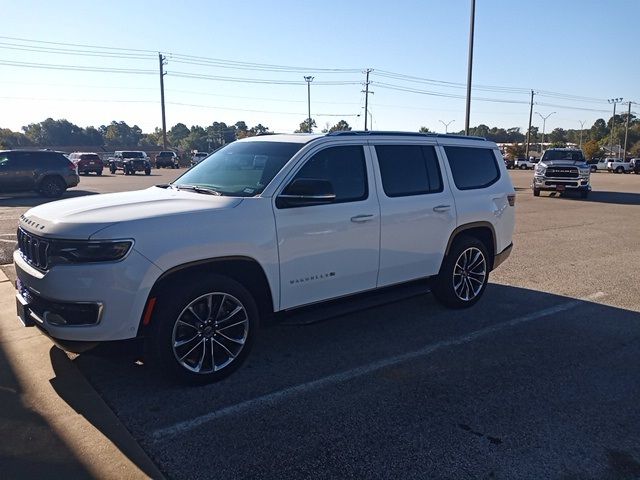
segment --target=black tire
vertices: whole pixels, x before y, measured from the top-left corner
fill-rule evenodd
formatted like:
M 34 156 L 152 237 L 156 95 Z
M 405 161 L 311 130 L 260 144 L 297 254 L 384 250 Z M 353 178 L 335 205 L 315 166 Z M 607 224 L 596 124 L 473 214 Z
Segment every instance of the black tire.
M 536 197 L 539 197 L 540 195 L 540 189 L 535 189 L 534 187 L 533 191 L 533 195 Z
M 580 198 L 584 199 L 588 198 L 589 192 L 590 191 L 585 190 L 580 192 Z
M 111 174 L 115 174 L 116 172 L 116 168 L 114 166 L 110 166 L 109 169 Z
M 593 166 L 590 169 L 590 170 L 592 173 L 596 173 L 597 171 L 597 167 Z
M 488 281 L 490 261 L 486 246 L 474 236 L 460 235 L 455 240 L 443 262 L 439 273 L 431 282 L 433 294 L 439 302 L 448 307 L 457 309 L 471 307 L 482 297 Z M 463 261 L 463 256 L 469 252 L 473 255 L 469 259 L 469 266 L 468 275 L 463 279 L 463 271 L 455 266 Z M 462 295 L 454 284 L 454 271 L 459 272 L 455 275 L 459 280 L 458 284 L 462 289 Z M 473 296 L 466 295 L 470 298 L 464 299 L 464 291 L 466 285 L 475 285 L 470 290 L 467 286 L 468 295 L 473 292 Z M 480 260 L 474 260 L 477 252 L 483 256 Z M 484 270 L 483 279 L 481 283 L 478 274 Z M 474 261 L 482 261 L 475 266 Z M 474 281 L 468 280 L 473 277 Z M 475 288 L 479 288 L 476 293 Z
M 167 295 L 159 294 L 151 324 L 151 330 L 148 340 L 148 350 L 154 363 L 180 381 L 188 384 L 197 385 L 215 382 L 223 379 L 241 366 L 249 354 L 259 322 L 258 309 L 252 296 L 244 286 L 230 278 L 214 274 L 198 278 L 197 282 L 174 284 L 166 287 L 172 293 Z M 213 322 L 215 314 L 219 317 L 226 315 L 239 305 L 245 310 L 227 318 L 242 325 L 224 328 L 228 337 L 221 338 Z M 202 356 L 199 364 L 189 355 L 192 349 L 195 358 L 199 351 L 202 343 Z M 207 296 L 212 296 L 212 307 L 208 313 Z M 213 360 L 207 360 L 211 345 L 214 350 Z M 220 359 L 222 367 L 217 370 L 211 367 L 216 364 Z M 199 325 L 200 328 L 184 326 L 186 322 Z M 243 344 L 231 342 L 229 336 L 237 341 L 243 338 Z M 187 348 L 183 363 L 178 356 L 184 353 Z M 201 315 L 199 319 L 190 311 L 195 311 Z M 185 342 L 180 346 L 173 348 L 176 342 Z M 191 331 L 195 332 L 192 340 L 184 341 L 192 335 Z M 222 305 L 214 299 L 224 298 Z M 195 372 L 199 365 L 203 371 Z M 230 351 L 220 346 L 220 341 Z M 178 325 L 178 319 L 184 320 Z M 183 336 L 181 340 L 174 340 Z M 229 353 L 236 353 L 233 357 Z
M 148 176 L 151 174 L 151 169 L 146 169 L 145 171 L 145 175 Z
M 526 170 L 527 168 L 527 166 L 525 165 L 520 165 L 519 169 L 520 168 L 522 170 Z
M 99 176 L 101 176 L 103 174 L 103 170 L 101 169 L 97 171 L 96 170 L 96 174 Z
M 59 177 L 45 177 L 41 182 L 39 186 L 39 190 L 40 194 L 48 198 L 57 198 L 61 197 L 66 190 L 67 186 L 63 179 Z
M 624 168 L 620 166 L 615 169 L 615 172 L 619 174 L 624 172 Z

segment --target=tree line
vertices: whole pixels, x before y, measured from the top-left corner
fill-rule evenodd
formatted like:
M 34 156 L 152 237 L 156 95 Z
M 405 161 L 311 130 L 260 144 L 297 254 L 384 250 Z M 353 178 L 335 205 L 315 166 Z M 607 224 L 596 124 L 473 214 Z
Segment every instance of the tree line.
M 86 147 L 159 149 L 163 146 L 162 130 L 157 127 L 150 133 L 144 133 L 138 125 L 129 126 L 125 121 L 112 121 L 109 125 L 80 127 L 64 119 L 56 120 L 48 118 L 43 121 L 22 127 L 22 133 L 0 128 L 0 149 L 35 147 Z M 210 151 L 241 138 L 270 133 L 269 128 L 260 124 L 250 127 L 243 120 L 231 125 L 215 121 L 206 127 L 195 125 L 188 127 L 183 123 L 178 123 L 167 130 L 167 140 L 170 148 L 181 151 Z M 609 145 L 612 125 L 614 129 L 614 145 L 623 145 L 628 114 L 624 113 L 606 120 L 601 118 L 596 120 L 591 127 L 582 130 L 557 128 L 545 133 L 545 142 L 564 147 L 568 143 L 579 144 L 581 140 L 587 158 L 597 158 L 604 155 L 603 147 Z M 524 152 L 522 145 L 526 140 L 526 134 L 519 127 L 503 128 L 481 124 L 470 129 L 470 135 L 481 136 L 497 143 L 515 143 L 510 152 L 514 156 L 522 156 Z M 627 143 L 629 156 L 640 156 L 640 120 L 633 113 L 629 117 L 629 126 Z M 326 124 L 322 133 L 352 129 L 344 119 L 334 125 Z M 316 120 L 307 118 L 300 123 L 296 132 L 307 132 L 316 127 Z M 530 132 L 530 142 L 534 144 L 542 141 L 542 133 L 538 127 L 532 126 Z M 420 127 L 419 132 L 429 132 L 428 127 Z M 462 131 L 453 134 L 464 135 Z

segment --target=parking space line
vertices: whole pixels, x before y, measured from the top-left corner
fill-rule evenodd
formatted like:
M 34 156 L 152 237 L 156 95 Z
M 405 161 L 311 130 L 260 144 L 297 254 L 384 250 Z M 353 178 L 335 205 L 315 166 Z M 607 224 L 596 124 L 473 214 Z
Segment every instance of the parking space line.
M 603 297 L 607 294 L 601 292 L 597 292 L 581 299 L 570 301 L 481 329 L 459 337 L 430 344 L 418 350 L 395 356 L 305 383 L 290 387 L 195 417 L 189 420 L 179 422 L 173 425 L 155 430 L 151 435 L 152 439 L 157 442 L 185 433 L 212 421 L 258 408 L 272 406 L 288 398 L 332 385 L 355 379 L 392 366 L 425 356 L 444 348 L 462 345 L 498 332 L 504 329 L 552 315 L 575 308 L 587 301 L 592 301 Z

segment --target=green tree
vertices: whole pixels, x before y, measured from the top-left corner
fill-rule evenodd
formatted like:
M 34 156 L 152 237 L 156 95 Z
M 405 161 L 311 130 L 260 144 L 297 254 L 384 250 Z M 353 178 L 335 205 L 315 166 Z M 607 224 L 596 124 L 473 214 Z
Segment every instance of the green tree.
M 31 146 L 34 144 L 25 134 L 18 132 L 14 132 L 9 129 L 4 129 L 0 128 L 0 149 L 8 149 Z
M 172 127 L 167 133 L 168 140 L 171 145 L 177 148 L 183 140 L 190 134 L 190 130 L 184 123 L 178 123 Z
M 103 135 L 105 141 L 105 145 L 112 147 L 134 147 L 138 145 L 143 135 L 142 130 L 136 125 L 131 127 L 124 121 L 113 121 L 107 126 L 101 126 L 100 130 Z
M 307 118 L 299 125 L 299 129 L 295 130 L 295 133 L 311 133 L 312 129 L 317 126 L 315 121 L 316 120 Z M 309 127 L 309 126 L 311 123 L 311 131 Z
M 525 155 L 525 149 L 524 145 L 516 144 L 511 144 L 513 145 L 508 145 L 506 148 L 507 157 L 514 160 L 518 158 L 523 158 Z
M 340 121 L 330 128 L 329 127 L 329 132 L 340 131 L 351 131 L 352 129 L 349 125 L 345 120 L 340 120 Z
M 418 131 L 420 133 L 430 133 L 430 129 L 429 128 L 425 126 L 421 126 Z
M 586 157 L 589 160 L 602 157 L 603 152 L 599 144 L 596 140 L 590 140 L 583 145 L 583 150 Z
M 600 118 L 596 120 L 590 129 L 590 139 L 598 141 L 606 137 L 609 131 L 605 120 Z
M 561 128 L 555 128 L 553 131 L 548 134 L 548 139 L 551 143 L 562 144 L 566 144 L 567 139 L 567 135 L 565 130 Z
M 268 133 L 269 129 L 269 128 L 262 125 L 263 124 L 258 124 L 250 129 L 250 132 L 254 135 L 263 135 Z

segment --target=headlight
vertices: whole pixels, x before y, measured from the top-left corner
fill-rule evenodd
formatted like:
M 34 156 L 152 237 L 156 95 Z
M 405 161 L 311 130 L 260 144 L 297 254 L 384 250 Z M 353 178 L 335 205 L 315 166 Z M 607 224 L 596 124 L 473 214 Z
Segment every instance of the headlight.
M 590 174 L 590 169 L 588 168 L 580 168 L 579 171 L 580 175 L 583 176 L 589 176 Z
M 133 244 L 133 240 L 123 240 L 121 241 L 98 241 L 94 242 L 72 241 L 53 241 L 50 245 L 47 254 L 49 266 L 58 265 L 84 263 L 106 262 L 119 260 L 125 257 L 130 250 Z
M 535 175 L 542 176 L 546 173 L 546 167 L 537 165 L 535 169 Z

